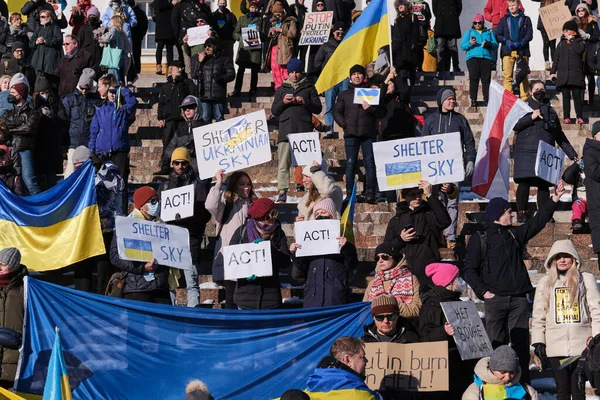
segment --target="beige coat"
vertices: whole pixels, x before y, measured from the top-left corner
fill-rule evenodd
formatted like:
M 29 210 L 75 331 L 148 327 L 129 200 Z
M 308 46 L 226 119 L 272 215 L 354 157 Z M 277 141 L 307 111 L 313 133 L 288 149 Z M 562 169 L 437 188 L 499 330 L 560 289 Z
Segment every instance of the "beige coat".
M 411 303 L 400 303 L 399 305 L 400 315 L 405 318 L 410 319 L 415 319 L 419 317 L 419 314 L 422 304 L 419 294 L 420 288 L 417 278 L 413 274 L 412 278 L 413 292 L 413 299 Z M 363 301 L 367 302 L 372 300 L 369 295 L 373 284 L 373 280 L 371 280 L 368 285 L 366 289 L 364 294 Z M 406 258 L 404 257 L 398 264 L 395 268 L 407 266 Z M 384 289 L 388 291 L 392 281 L 384 281 Z
M 311 179 L 313 184 L 319 192 L 320 196 L 317 202 L 326 198 L 332 198 L 338 212 L 341 213 L 343 198 L 343 193 L 341 188 L 335 184 L 334 179 L 321 170 L 316 172 L 312 173 Z M 316 202 L 312 202 L 308 205 L 306 205 L 309 197 L 308 189 L 298 204 L 298 216 L 304 216 L 306 220 L 313 220 L 312 210 Z
M 502 381 L 493 374 L 489 368 L 489 363 L 490 357 L 481 358 L 476 365 L 474 371 L 477 376 L 485 383 L 490 384 L 502 384 Z M 463 394 L 462 400 L 480 400 L 480 389 L 476 383 L 472 383 Z M 538 394 L 530 385 L 524 384 L 525 388 L 532 400 L 538 400 Z M 521 370 L 519 369 L 508 387 L 519 383 L 521 376 Z
M 564 357 L 578 355 L 584 350 L 588 337 L 597 335 L 600 331 L 600 295 L 594 275 L 588 273 L 581 273 L 579 288 L 579 313 L 574 315 L 578 322 L 564 323 L 558 323 L 556 318 L 557 302 L 557 294 L 551 294 L 547 311 L 544 300 L 549 276 L 544 276 L 539 282 L 537 286 L 533 308 L 531 336 L 532 344 L 539 343 L 546 344 L 547 357 Z M 579 270 L 581 264 L 579 256 L 572 242 L 568 240 L 562 240 L 554 243 L 548 255 L 546 262 L 546 269 L 550 268 L 550 261 L 557 253 L 569 253 L 575 258 L 575 267 Z M 553 287 L 556 293 L 556 288 L 566 288 L 566 279 L 561 275 Z M 560 307 L 561 300 L 559 297 L 558 303 Z

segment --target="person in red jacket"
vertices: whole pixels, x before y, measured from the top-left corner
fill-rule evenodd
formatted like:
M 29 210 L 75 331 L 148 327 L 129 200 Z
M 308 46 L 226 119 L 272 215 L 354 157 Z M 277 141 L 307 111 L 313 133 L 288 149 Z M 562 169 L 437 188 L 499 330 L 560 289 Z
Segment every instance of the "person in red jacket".
M 71 16 L 69 20 L 69 25 L 73 27 L 72 34 L 77 35 L 82 26 L 86 22 L 86 18 L 88 10 L 92 7 L 91 0 L 78 0 L 76 5 L 73 6 Z

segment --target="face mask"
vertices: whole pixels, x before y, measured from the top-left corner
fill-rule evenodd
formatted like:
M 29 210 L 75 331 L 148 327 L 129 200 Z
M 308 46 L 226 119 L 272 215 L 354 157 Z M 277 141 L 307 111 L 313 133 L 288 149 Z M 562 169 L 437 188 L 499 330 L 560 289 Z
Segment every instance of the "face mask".
M 12 104 L 16 104 L 18 101 L 16 97 L 17 96 L 15 96 L 11 94 L 9 96 L 8 94 L 7 101 Z
M 157 202 L 157 203 L 153 205 L 148 203 L 147 212 L 150 216 L 156 217 L 155 216 L 159 215 L 160 209 L 160 203 Z
M 542 90 L 534 93 L 533 94 L 534 99 L 540 102 L 545 99 L 546 95 L 546 91 Z
M 319 220 L 326 220 L 330 219 L 329 217 L 325 216 L 318 216 L 314 219 Z
M 227 8 L 224 6 L 218 6 L 218 7 L 220 11 L 223 11 Z

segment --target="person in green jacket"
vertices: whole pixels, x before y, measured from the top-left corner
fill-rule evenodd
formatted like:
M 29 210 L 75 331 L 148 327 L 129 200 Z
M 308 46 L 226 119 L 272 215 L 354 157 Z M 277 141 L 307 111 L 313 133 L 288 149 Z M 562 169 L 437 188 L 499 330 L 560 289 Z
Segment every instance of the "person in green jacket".
M 261 44 L 264 40 L 264 20 L 259 12 L 259 0 L 252 0 L 249 5 L 249 12 L 238 19 L 233 35 L 234 40 L 239 41 L 239 48 L 236 63 L 239 66 L 236 77 L 234 91 L 228 95 L 235 97 L 240 95 L 245 71 L 246 67 L 251 69 L 251 78 L 249 95 L 252 96 L 256 94 L 258 79 L 258 73 L 260 69 L 261 61 Z M 251 38 L 248 37 L 244 38 L 244 31 L 248 31 Z

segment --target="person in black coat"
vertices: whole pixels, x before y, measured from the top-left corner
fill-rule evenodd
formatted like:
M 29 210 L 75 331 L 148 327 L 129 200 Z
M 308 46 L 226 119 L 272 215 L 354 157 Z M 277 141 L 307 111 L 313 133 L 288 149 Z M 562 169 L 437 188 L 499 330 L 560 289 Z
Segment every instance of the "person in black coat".
M 26 45 L 20 42 L 14 42 L 12 45 L 12 57 L 7 61 L 3 61 L 1 70 L 3 75 L 13 76 L 18 73 L 22 73 L 26 77 L 29 84 L 29 93 L 32 95 L 36 79 L 36 73 L 34 68 L 30 64 L 26 62 Z
M 278 270 L 288 268 L 290 264 L 290 255 L 285 234 L 277 217 L 276 205 L 271 199 L 261 198 L 252 202 L 248 209 L 248 218 L 245 224 L 238 228 L 233 235 L 229 245 L 233 245 L 245 243 L 259 243 L 266 240 L 270 241 L 271 246 L 272 276 L 260 277 L 252 275 L 247 278 L 238 279 L 234 297 L 235 304 L 241 309 L 275 309 L 280 307 L 282 302 L 281 287 Z
M 217 10 L 212 15 L 214 23 L 214 28 L 219 39 L 219 46 L 228 57 L 233 60 L 234 58 L 234 46 L 235 40 L 233 39 L 233 35 L 237 22 L 237 18 L 227 7 L 227 0 L 219 0 Z
M 580 125 L 584 123 L 583 118 L 582 99 L 583 101 L 583 91 L 585 87 L 585 77 L 583 57 L 586 46 L 578 31 L 578 25 L 574 20 L 568 20 L 563 26 L 563 34 L 559 43 L 555 51 L 555 56 L 551 71 L 550 79 L 556 82 L 556 86 L 560 90 L 562 94 L 563 116 L 565 124 L 571 124 L 570 113 L 571 109 L 570 104 L 572 95 L 576 113 L 576 123 Z
M 14 50 L 13 43 L 18 42 L 24 45 L 24 56 L 26 60 L 30 60 L 31 56 L 31 52 L 29 48 L 29 37 L 27 33 L 27 26 L 22 23 L 21 14 L 17 13 L 11 13 L 9 22 L 10 21 L 8 29 L 8 35 L 6 40 L 7 52 L 3 54 L 2 59 L 3 62 L 11 58 L 13 54 Z
M 594 104 L 594 95 L 596 87 L 594 70 L 590 69 L 587 64 L 588 54 L 593 58 L 591 55 L 595 53 L 598 48 L 600 40 L 600 30 L 597 22 L 597 18 L 590 13 L 588 6 L 584 3 L 577 5 L 576 13 L 577 15 L 576 20 L 578 24 L 579 32 L 586 45 L 585 60 L 586 62 L 584 66 L 587 82 L 588 96 L 589 100 L 587 104 L 591 106 Z
M 154 10 L 156 14 L 154 21 L 156 25 L 155 30 L 156 52 L 156 73 L 160 75 L 163 73 L 162 68 L 162 62 L 163 50 L 166 46 L 167 58 L 167 64 L 169 64 L 173 61 L 174 57 L 173 47 L 176 47 L 178 52 L 178 60 L 183 60 L 183 52 L 181 46 L 177 43 L 173 28 L 171 24 L 171 18 L 174 5 L 168 0 L 154 0 Z
M 394 4 L 398 12 L 396 19 L 392 28 L 392 52 L 394 57 L 393 64 L 399 77 L 405 81 L 410 80 L 411 85 L 414 85 L 416 76 L 416 70 L 418 66 L 419 57 L 417 57 L 417 53 L 423 53 L 423 48 L 419 44 L 420 23 L 417 16 L 413 15 L 411 2 L 407 0 L 396 0 Z
M 583 148 L 584 166 L 583 171 L 585 175 L 584 181 L 586 192 L 586 196 L 588 204 L 588 218 L 590 226 L 593 249 L 593 253 L 600 254 L 600 121 L 596 121 L 592 126 L 592 138 L 587 138 Z M 598 265 L 600 270 L 600 258 L 598 258 Z
M 461 38 L 461 32 L 459 18 L 462 11 L 462 0 L 432 0 L 432 10 L 435 17 L 435 22 L 434 29 L 437 47 L 437 58 L 438 78 L 443 78 L 450 69 L 450 65 L 452 62 L 453 72 L 460 72 L 458 60 L 458 54 L 457 39 Z
M 535 160 L 540 139 L 553 146 L 557 143 L 571 160 L 578 160 L 578 155 L 562 130 L 558 116 L 551 106 L 546 94 L 545 84 L 540 81 L 534 81 L 531 87 L 531 95 L 526 102 L 534 111 L 523 116 L 515 125 L 513 129 L 516 133 L 516 139 L 514 147 L 514 170 L 513 174 L 514 180 L 518 185 L 516 195 L 519 222 L 524 222 L 528 220 L 527 205 L 529 198 L 529 191 L 531 186 L 538 187 L 537 195 L 538 209 L 544 208 L 544 204 L 548 202 L 551 184 L 537 177 L 535 171 Z
M 50 11 L 54 16 L 55 12 L 51 3 L 49 3 L 44 0 L 37 0 L 35 1 L 29 1 L 25 3 L 21 9 L 21 13 L 28 18 L 26 24 L 28 32 L 34 32 L 40 25 L 40 15 L 41 11 L 45 10 Z
M 146 14 L 135 2 L 135 0 L 128 0 L 128 4 L 132 9 L 135 14 L 138 23 L 131 30 L 132 60 L 132 64 L 128 71 L 127 81 L 132 83 L 136 80 L 138 75 L 141 71 L 141 60 L 142 42 L 148 30 L 148 19 Z
M 84 51 L 92 55 L 93 69 L 98 77 L 103 74 L 100 68 L 100 63 L 102 59 L 103 48 L 101 47 L 99 43 L 94 37 L 94 30 L 95 30 L 101 27 L 102 23 L 100 19 L 100 14 L 98 10 L 94 5 L 88 10 L 86 22 L 81 27 L 77 35 L 79 42 L 79 48 Z
M 432 186 L 428 181 L 421 181 L 418 188 L 402 189 L 403 202 L 398 203 L 396 215 L 390 219 L 385 234 L 384 241 L 394 243 L 406 257 L 412 273 L 416 276 L 422 287 L 429 283 L 425 274 L 425 268 L 428 264 L 440 261 L 439 243 L 438 239 L 442 231 L 450 225 L 451 221 L 450 217 L 444 206 L 437 197 L 433 195 Z M 422 196 L 426 197 L 427 201 L 422 200 Z
M 198 18 L 201 14 L 211 17 L 206 20 L 207 24 L 212 26 L 212 13 L 209 6 L 203 2 L 196 0 L 182 0 L 173 7 L 171 18 L 171 27 L 173 30 L 175 38 L 180 46 L 183 46 L 184 42 L 183 40 L 187 33 L 187 29 L 196 27 Z M 184 51 L 183 53 L 185 65 L 185 70 L 188 75 L 191 75 L 191 55 Z

